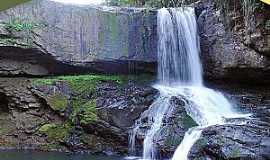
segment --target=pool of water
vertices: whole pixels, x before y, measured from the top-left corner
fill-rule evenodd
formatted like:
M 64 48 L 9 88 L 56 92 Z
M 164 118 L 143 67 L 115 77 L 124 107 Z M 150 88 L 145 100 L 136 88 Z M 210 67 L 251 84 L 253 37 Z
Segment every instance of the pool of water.
M 101 156 L 85 154 L 73 154 L 54 152 L 45 152 L 27 151 L 0 151 L 0 160 L 120 160 L 124 159 L 122 157 L 114 156 Z

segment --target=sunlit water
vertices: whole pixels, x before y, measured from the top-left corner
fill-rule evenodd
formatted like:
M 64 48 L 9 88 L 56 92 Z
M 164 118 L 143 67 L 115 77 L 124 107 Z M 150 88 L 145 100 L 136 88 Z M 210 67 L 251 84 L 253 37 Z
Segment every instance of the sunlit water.
M 204 128 L 213 125 L 221 125 L 227 123 L 227 119 L 241 118 L 245 118 L 249 116 L 236 112 L 230 102 L 221 93 L 208 88 L 204 87 L 202 77 L 202 69 L 199 57 L 199 42 L 197 32 L 197 28 L 195 12 L 193 8 L 166 9 L 164 8 L 158 11 L 158 34 L 159 38 L 158 47 L 158 83 L 154 87 L 159 90 L 160 96 L 150 107 L 148 111 L 148 121 L 152 124 L 151 128 L 147 131 L 143 146 L 143 159 L 148 160 L 158 159 L 159 158 L 156 152 L 156 148 L 154 144 L 154 138 L 162 126 L 164 117 L 170 113 L 171 107 L 169 101 L 172 96 L 182 96 L 189 102 L 185 107 L 187 114 L 191 116 L 198 125 L 198 127 L 190 128 L 183 140 L 177 149 L 172 159 L 175 160 L 187 160 L 189 151 L 193 145 L 199 138 Z M 135 150 L 135 139 L 141 120 L 139 119 L 135 125 L 130 141 L 131 150 Z

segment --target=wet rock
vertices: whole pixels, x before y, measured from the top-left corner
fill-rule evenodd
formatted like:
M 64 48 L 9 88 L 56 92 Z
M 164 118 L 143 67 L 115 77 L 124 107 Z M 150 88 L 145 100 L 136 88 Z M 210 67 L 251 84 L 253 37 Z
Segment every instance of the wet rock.
M 252 119 L 248 120 L 246 124 L 240 125 L 236 125 L 230 124 L 222 126 L 212 126 L 207 128 L 202 132 L 202 136 L 195 144 L 192 148 L 189 154 L 190 159 L 214 159 L 212 160 L 222 159 L 226 160 L 233 159 L 238 159 L 265 160 L 269 159 L 270 154 L 270 144 L 269 146 L 270 138 L 269 140 L 270 134 L 269 115 L 267 114 L 269 110 L 270 104 L 268 100 L 270 96 L 268 86 L 243 86 L 235 84 L 228 85 L 214 85 L 214 87 L 226 92 L 226 96 L 238 107 L 241 112 L 248 113 L 252 113 Z
M 266 128 L 262 128 L 257 126 L 249 125 L 244 125 L 240 126 L 234 125 L 227 125 L 223 126 L 216 126 L 210 127 L 203 131 L 202 136 L 193 147 L 189 157 L 192 159 L 208 157 L 212 159 L 255 159 L 253 160 L 265 159 L 265 160 L 270 158 L 270 151 L 269 126 Z
M 259 4 L 249 4 L 249 6 L 262 6 L 247 13 L 252 15 L 248 17 L 243 15 L 243 8 L 240 1 L 229 0 L 225 2 L 218 3 L 211 0 L 202 0 L 201 3 L 197 3 L 198 21 L 199 31 L 201 46 L 201 59 L 202 59 L 205 77 L 212 80 L 224 80 L 224 79 L 236 81 L 240 81 L 246 83 L 267 83 L 270 76 L 270 70 L 269 66 L 270 62 L 269 57 L 270 50 L 269 41 L 269 30 L 265 28 L 265 25 L 270 13 L 268 4 L 264 6 L 262 2 L 254 2 Z M 226 3 L 226 9 L 222 10 L 219 5 L 221 5 Z M 248 25 L 245 22 L 249 22 L 253 24 Z M 260 81 L 257 81 L 259 77 Z M 251 18 L 247 20 L 246 18 Z
M 152 103 L 156 97 L 158 93 L 158 91 L 152 87 L 136 85 L 135 83 L 130 82 L 123 88 L 118 88 L 112 84 L 102 84 L 98 86 L 97 92 L 98 96 L 97 101 L 97 113 L 101 119 L 106 121 L 110 123 L 111 125 L 116 126 L 125 130 L 126 130 L 134 124 L 136 119 L 138 119 L 141 113 L 147 109 Z
M 23 149 L 29 149 L 51 151 L 85 152 L 98 153 L 127 153 L 128 145 L 128 137 L 127 128 L 131 126 L 139 115 L 152 103 L 157 91 L 148 85 L 138 84 L 132 81 L 126 81 L 116 77 L 110 76 L 91 76 L 73 76 L 48 79 L 6 78 L 0 78 L 0 122 L 1 126 L 0 133 L 0 147 L 4 148 Z
M 156 150 L 156 154 L 159 159 L 171 158 L 174 152 L 178 146 L 181 142 L 185 134 L 188 129 L 197 125 L 193 120 L 187 113 L 185 109 L 185 105 L 189 105 L 186 99 L 180 96 L 174 96 L 170 98 L 170 102 L 169 100 L 170 106 L 168 112 L 166 112 L 162 125 L 158 132 L 154 135 L 153 142 L 153 146 Z M 151 113 L 151 109 L 155 108 L 150 108 L 143 113 L 140 118 L 139 122 L 137 122 L 136 126 L 139 127 L 136 131 L 136 144 L 137 152 L 140 152 L 143 144 L 143 140 L 144 140 L 148 130 L 151 128 L 152 122 L 151 118 L 149 113 Z

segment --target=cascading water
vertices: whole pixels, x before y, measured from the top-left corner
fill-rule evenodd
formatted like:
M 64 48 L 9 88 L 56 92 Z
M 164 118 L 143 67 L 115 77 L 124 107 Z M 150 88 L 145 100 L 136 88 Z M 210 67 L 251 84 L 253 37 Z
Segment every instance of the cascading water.
M 147 113 L 148 115 L 148 120 L 152 125 L 149 130 L 148 129 L 144 140 L 143 159 L 149 160 L 158 158 L 156 152 L 154 141 L 155 136 L 159 131 L 163 123 L 164 118 L 170 111 L 170 105 L 169 101 L 171 97 L 181 95 L 187 100 L 191 102 L 192 105 L 186 105 L 185 109 L 189 116 L 193 118 L 199 126 L 189 129 L 181 143 L 177 149 L 172 159 L 175 160 L 186 160 L 189 152 L 192 146 L 200 136 L 203 129 L 208 126 L 217 124 L 220 125 L 225 124 L 227 119 L 247 117 L 247 115 L 239 114 L 233 110 L 232 106 L 226 98 L 219 92 L 207 88 L 203 86 L 202 73 L 202 69 L 199 57 L 199 42 L 197 32 L 197 27 L 194 8 L 186 7 L 187 8 L 169 9 L 162 8 L 158 12 L 158 34 L 159 38 L 158 47 L 158 82 L 154 87 L 160 91 L 160 96 L 150 107 Z M 131 148 L 134 148 L 135 144 L 135 137 L 137 133 L 138 126 L 136 126 L 132 134 L 131 141 Z M 138 120 L 136 125 L 139 125 L 140 120 Z

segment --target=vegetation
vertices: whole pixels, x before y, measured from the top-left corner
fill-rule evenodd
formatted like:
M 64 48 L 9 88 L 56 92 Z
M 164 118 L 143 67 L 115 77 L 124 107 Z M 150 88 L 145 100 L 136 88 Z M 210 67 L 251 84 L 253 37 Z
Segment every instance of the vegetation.
M 190 128 L 196 126 L 197 126 L 197 124 L 190 116 L 186 115 L 187 116 L 182 116 L 181 119 L 181 121 L 185 128 Z
M 0 44 L 8 45 L 13 46 L 19 46 L 23 48 L 29 48 L 33 46 L 33 36 L 32 32 L 34 29 L 44 27 L 44 24 L 38 23 L 33 22 L 28 20 L 24 20 L 19 18 L 15 18 L 5 22 L 0 22 L 0 26 L 1 26 L 6 29 L 9 33 L 9 35 L 0 35 Z
M 80 123 L 83 124 L 88 124 L 92 122 L 95 122 L 97 120 L 96 109 L 96 101 L 94 100 L 86 102 L 80 109 L 81 110 L 80 114 L 78 114 L 80 118 Z
M 46 95 L 46 99 L 52 109 L 58 112 L 62 113 L 68 109 L 69 103 L 70 105 L 71 112 L 69 115 L 69 120 L 74 124 L 78 122 L 81 124 L 88 124 L 97 120 L 96 107 L 96 87 L 99 83 L 103 82 L 107 82 L 109 81 L 115 83 L 119 85 L 124 85 L 130 80 L 134 80 L 140 83 L 144 83 L 149 81 L 149 80 L 153 79 L 153 76 L 147 75 L 135 76 L 131 75 L 127 76 L 121 75 L 103 75 L 94 74 L 90 75 L 65 76 L 63 76 L 45 78 L 37 79 L 33 80 L 32 84 L 37 87 L 43 86 L 54 87 L 57 82 L 59 82 L 67 84 L 72 93 L 71 99 L 68 99 L 68 97 L 59 91 L 57 90 L 53 93 Z
M 265 24 L 265 29 L 270 30 L 270 20 L 267 20 Z
M 63 81 L 68 83 L 74 92 L 80 93 L 88 91 L 93 91 L 95 88 L 97 83 L 99 82 L 110 81 L 118 83 L 120 85 L 124 84 L 130 80 L 133 80 L 140 83 L 144 83 L 150 80 L 153 80 L 154 76 L 145 74 L 143 75 L 113 75 L 95 74 L 91 74 L 87 75 L 83 75 L 65 76 L 51 77 L 47 78 L 35 79 L 33 82 L 34 85 L 52 85 L 56 82 L 59 81 Z
M 46 124 L 42 126 L 39 128 L 39 132 L 42 134 L 44 134 L 49 137 L 47 138 L 52 141 L 54 140 L 55 141 L 63 141 L 68 135 L 71 128 L 71 125 L 67 123 L 66 123 L 62 125 L 58 124 Z
M 17 18 L 13 18 L 15 19 L 12 19 L 6 22 L 1 22 L 1 23 L 5 29 L 6 29 L 11 32 L 30 32 L 35 29 L 37 28 L 41 28 L 45 26 L 45 24 L 41 23 L 34 22 L 30 20 L 23 19 Z
M 7 29 L 9 31 L 18 31 L 16 32 L 24 31 L 28 31 L 33 30 L 33 28 L 38 26 L 38 25 L 32 22 L 23 22 L 22 20 L 18 19 L 13 19 L 11 20 L 3 23 L 6 30 Z
M 139 6 L 156 7 L 177 7 L 182 6 L 182 5 L 191 3 L 197 1 L 195 0 L 106 0 L 109 5 L 113 5 L 120 6 L 124 5 L 135 6 Z
M 68 105 L 68 98 L 64 95 L 63 95 L 60 93 L 55 93 L 55 94 L 48 96 L 48 102 L 52 109 L 57 110 L 55 111 L 60 111 L 65 110 Z

